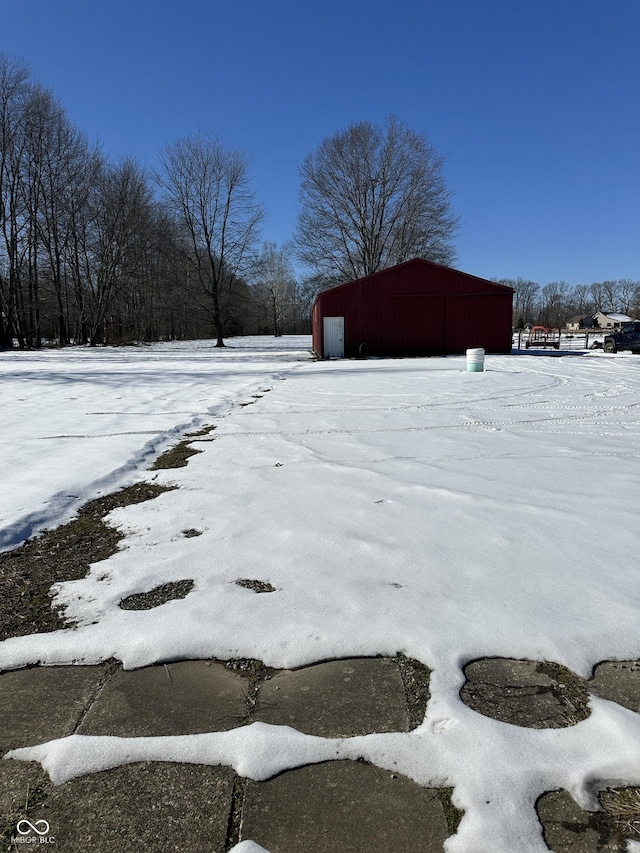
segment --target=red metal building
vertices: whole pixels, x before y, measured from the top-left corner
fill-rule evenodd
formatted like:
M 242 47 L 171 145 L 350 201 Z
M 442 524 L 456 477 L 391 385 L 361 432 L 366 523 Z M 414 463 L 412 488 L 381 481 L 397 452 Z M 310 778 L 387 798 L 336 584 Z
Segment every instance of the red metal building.
M 404 356 L 458 354 L 469 348 L 483 347 L 488 353 L 510 353 L 512 341 L 512 289 L 502 285 L 421 259 L 416 259 L 322 292 L 314 304 L 312 318 L 313 349 L 321 357 L 354 357 L 359 355 Z

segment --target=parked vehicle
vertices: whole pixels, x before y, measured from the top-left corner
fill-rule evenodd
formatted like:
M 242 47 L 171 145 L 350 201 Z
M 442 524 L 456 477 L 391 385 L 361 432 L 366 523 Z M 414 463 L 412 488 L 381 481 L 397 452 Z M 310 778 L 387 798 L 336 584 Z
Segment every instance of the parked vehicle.
M 630 350 L 634 353 L 640 353 L 640 321 L 633 321 L 635 322 L 623 324 L 620 329 L 605 335 L 603 347 L 605 352 L 610 353 L 615 353 L 621 350 Z

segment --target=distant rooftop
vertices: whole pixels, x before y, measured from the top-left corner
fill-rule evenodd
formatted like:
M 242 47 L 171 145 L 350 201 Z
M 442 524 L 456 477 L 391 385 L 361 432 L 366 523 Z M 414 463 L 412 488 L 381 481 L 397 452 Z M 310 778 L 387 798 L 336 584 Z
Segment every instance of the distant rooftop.
M 627 315 L 619 313 L 608 313 L 604 315 L 616 322 L 630 322 L 634 319 Z

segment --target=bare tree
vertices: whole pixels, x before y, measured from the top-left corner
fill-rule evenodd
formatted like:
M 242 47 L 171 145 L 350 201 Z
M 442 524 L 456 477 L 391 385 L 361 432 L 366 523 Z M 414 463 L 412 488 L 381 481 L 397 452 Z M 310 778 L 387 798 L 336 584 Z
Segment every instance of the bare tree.
M 595 282 L 589 287 L 596 309 L 607 313 L 618 313 L 628 314 L 637 305 L 640 295 L 640 283 L 629 279 L 607 280 L 603 282 Z
M 2 237 L 0 279 L 0 346 L 11 346 L 14 335 L 18 337 L 24 347 L 23 331 L 20 325 L 21 279 L 24 257 L 24 236 L 28 220 L 22 187 L 23 168 L 26 157 L 27 132 L 25 128 L 30 89 L 29 70 L 21 61 L 13 59 L 5 54 L 0 54 L 0 232 Z
M 632 309 L 637 303 L 640 296 L 640 282 L 628 279 L 623 279 L 618 281 L 619 308 L 622 313 L 629 315 Z
M 602 302 L 601 309 L 606 313 L 617 313 L 620 309 L 619 305 L 620 301 L 619 285 L 618 281 L 608 280 L 601 283 Z
M 593 302 L 590 286 L 589 285 L 581 284 L 574 287 L 572 296 L 576 312 L 578 314 L 582 315 L 593 314 L 595 309 Z
M 540 286 L 538 283 L 518 277 L 517 279 L 491 279 L 498 283 L 506 286 L 512 288 L 514 292 L 513 309 L 513 325 L 516 326 L 521 319 L 523 323 L 532 323 L 536 318 L 539 308 L 539 302 Z
M 118 299 L 122 299 L 125 291 L 132 292 L 131 282 L 137 275 L 151 237 L 150 224 L 153 218 L 152 190 L 142 168 L 133 160 L 125 159 L 121 164 L 104 166 L 95 189 L 91 203 L 93 210 L 92 223 L 86 243 L 84 264 L 87 289 L 86 304 L 89 329 L 88 339 L 91 345 L 109 341 L 108 320 L 113 321 L 111 312 Z M 115 335 L 116 340 L 122 336 L 119 329 Z
M 409 129 L 392 115 L 382 127 L 364 121 L 356 123 L 326 139 L 306 157 L 301 168 L 300 211 L 294 241 L 299 259 L 328 284 L 335 284 L 365 276 L 415 257 L 422 257 L 447 265 L 456 258 L 452 242 L 459 222 L 452 213 L 449 193 L 443 177 L 443 159 L 424 136 Z
M 268 319 L 268 324 L 272 329 L 275 337 L 282 335 L 296 298 L 296 281 L 290 258 L 290 249 L 286 246 L 280 248 L 274 243 L 265 243 L 257 263 L 254 281 L 254 288 L 257 292 L 258 300 L 262 310 Z
M 162 168 L 155 177 L 166 201 L 182 225 L 188 244 L 185 259 L 211 306 L 211 313 L 217 338 L 216 346 L 224 346 L 221 297 L 224 289 L 231 294 L 235 282 L 243 273 L 248 263 L 264 213 L 262 206 L 258 204 L 250 187 L 248 159 L 242 151 L 224 148 L 219 141 L 198 135 L 184 138 L 165 148 L 160 157 Z
M 50 111 L 51 119 L 41 140 L 40 171 L 40 197 L 38 221 L 38 238 L 46 258 L 46 283 L 54 301 L 52 312 L 55 317 L 56 336 L 61 347 L 70 342 L 72 315 L 77 306 L 80 311 L 84 300 L 73 299 L 79 292 L 73 289 L 73 234 L 80 212 L 89 215 L 88 202 L 91 188 L 97 183 L 102 166 L 99 152 L 90 148 L 83 134 L 70 123 L 62 108 L 45 100 L 44 105 Z
M 313 282 L 308 279 L 297 280 L 295 291 L 295 296 L 293 324 L 292 332 L 296 333 L 309 334 L 311 331 L 311 317 L 313 305 L 318 293 L 318 291 Z
M 565 325 L 569 301 L 571 297 L 571 287 L 566 281 L 550 282 L 542 288 L 540 306 L 540 320 L 546 326 L 561 327 Z
M 615 309 L 607 305 L 608 299 L 608 295 L 602 282 L 593 282 L 590 286 L 590 290 L 595 310 L 596 311 L 602 311 L 605 313 L 608 311 L 612 311 Z
M 42 342 L 41 309 L 56 315 L 60 343 L 67 343 L 68 294 L 66 290 L 67 271 L 65 253 L 68 246 L 69 200 L 76 207 L 80 196 L 78 178 L 87 148 L 80 135 L 70 124 L 63 108 L 50 91 L 30 79 L 28 67 L 4 55 L 0 55 L 0 304 L 2 311 L 0 322 L 0 338 L 7 347 L 15 336 L 21 346 L 40 346 Z M 47 300 L 52 290 L 56 293 L 57 309 Z

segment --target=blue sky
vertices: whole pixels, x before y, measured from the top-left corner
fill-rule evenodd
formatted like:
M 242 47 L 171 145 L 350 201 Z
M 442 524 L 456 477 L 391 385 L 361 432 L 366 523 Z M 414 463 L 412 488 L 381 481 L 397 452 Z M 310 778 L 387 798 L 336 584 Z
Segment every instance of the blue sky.
M 0 0 L 0 50 L 27 61 L 35 78 L 56 93 L 74 123 L 100 144 L 113 161 L 129 155 L 152 167 L 160 150 L 177 138 L 197 132 L 218 136 L 226 145 L 243 148 L 251 159 L 255 190 L 270 212 L 263 238 L 283 244 L 295 227 L 300 162 L 323 138 L 361 118 L 380 123 L 391 112 L 428 138 L 446 159 L 445 174 L 461 224 L 456 267 L 483 277 L 524 277 L 542 283 L 561 280 L 576 284 L 619 278 L 640 279 L 640 0 L 386 0 L 327 0 L 312 4 L 299 0 L 228 2 L 213 0 L 109 0 Z

